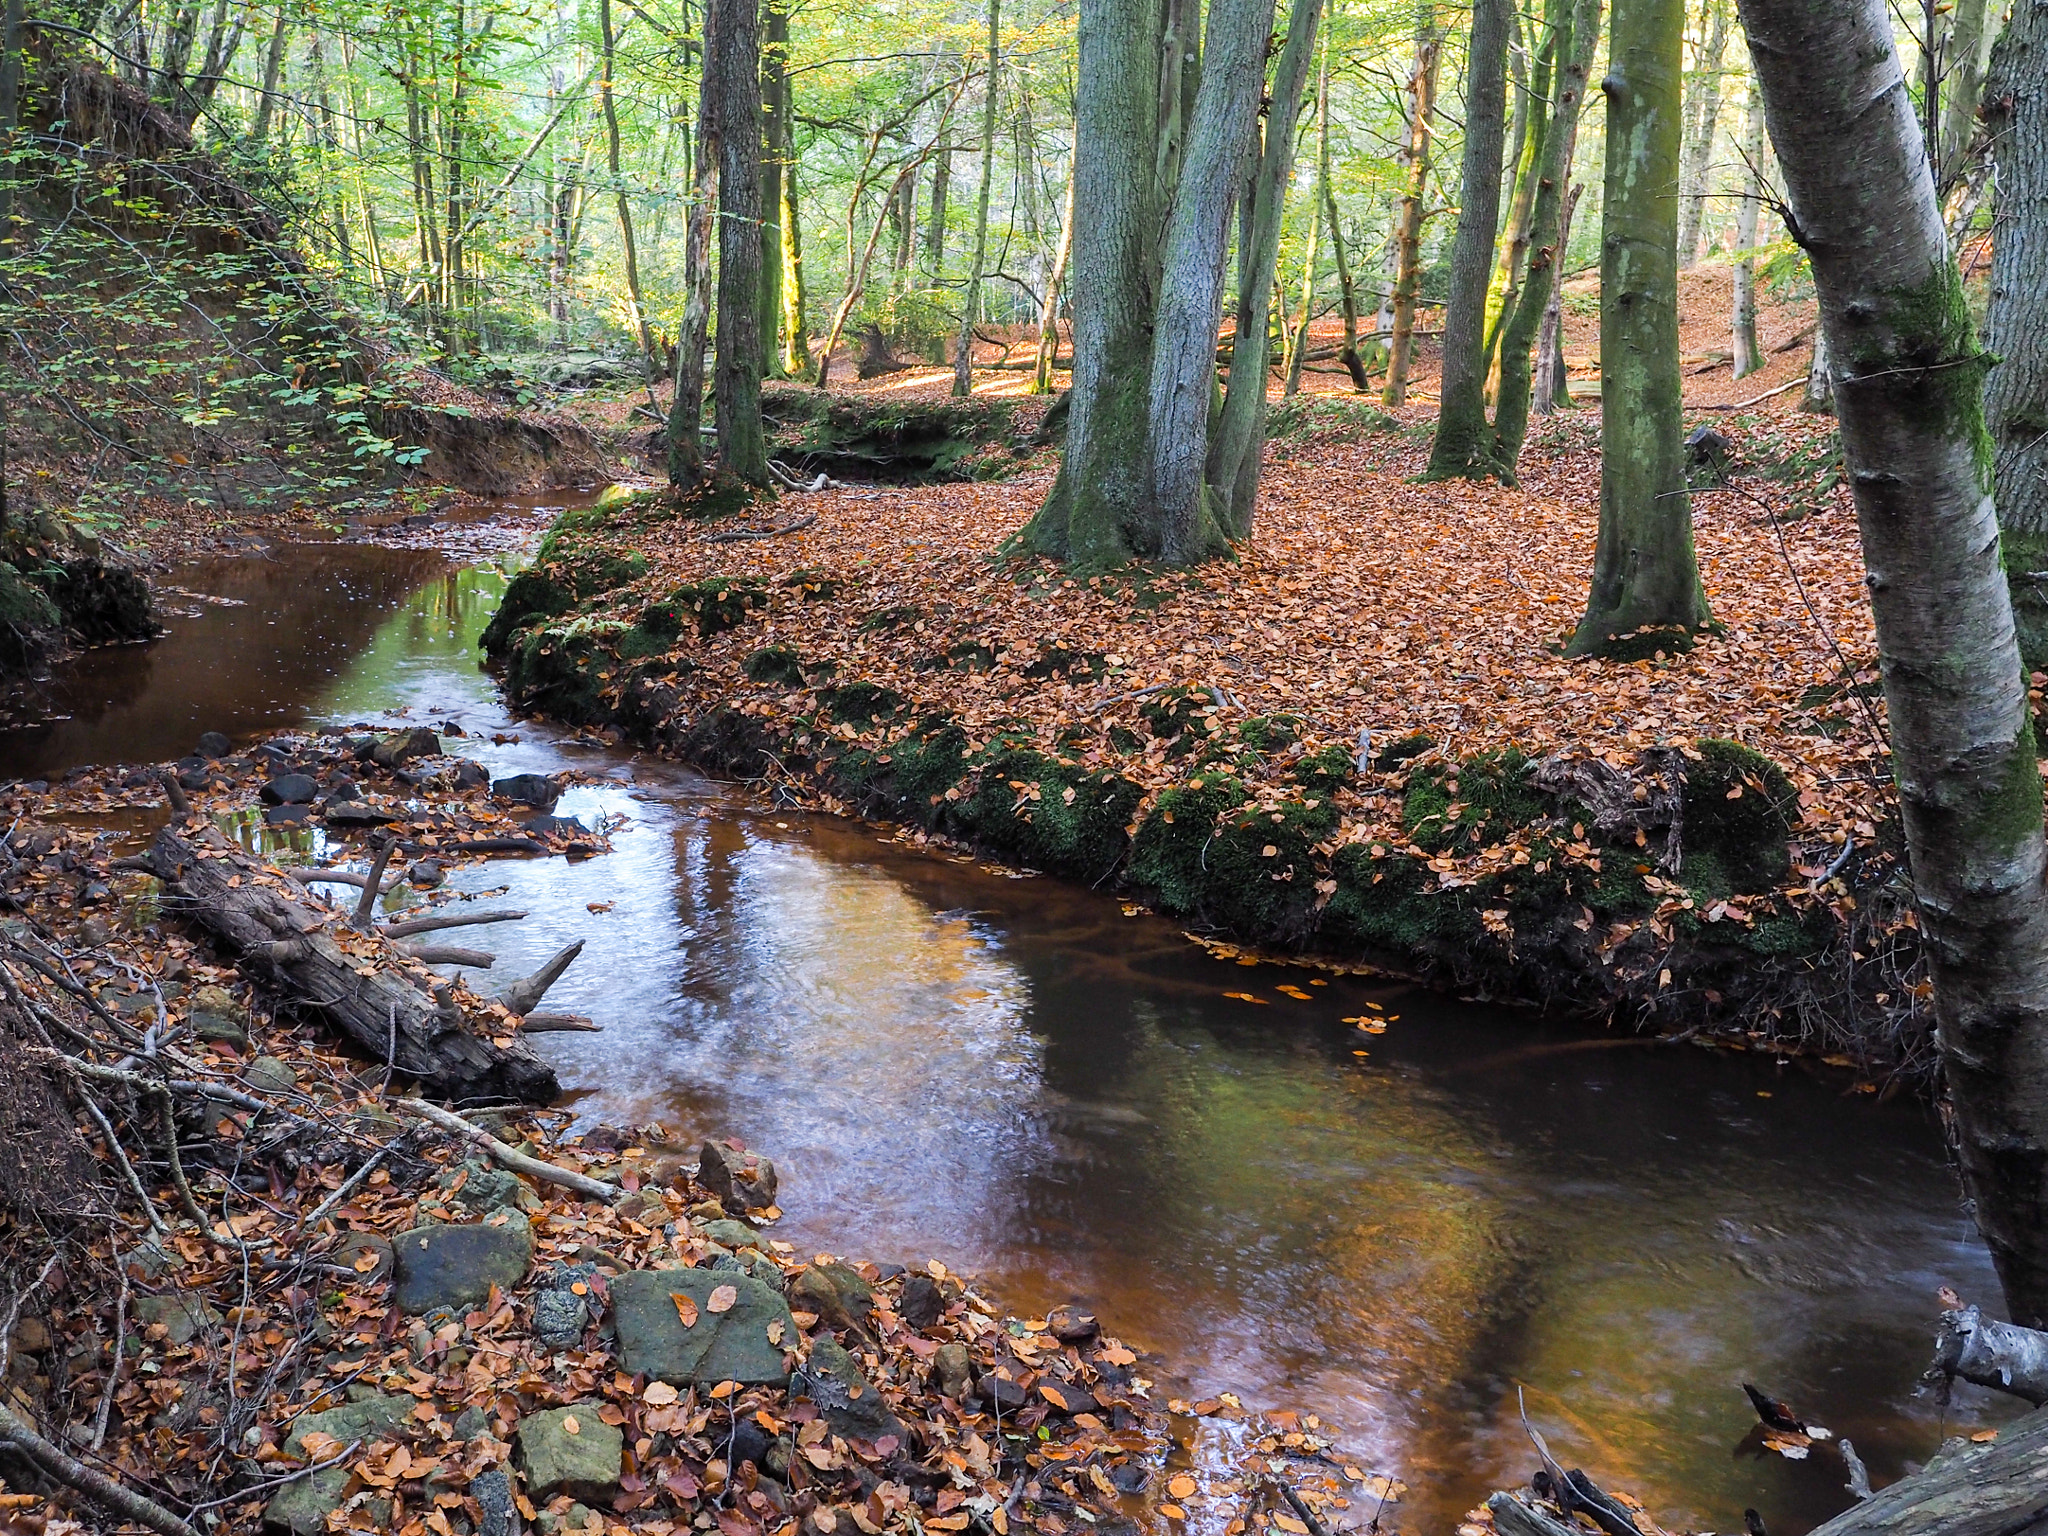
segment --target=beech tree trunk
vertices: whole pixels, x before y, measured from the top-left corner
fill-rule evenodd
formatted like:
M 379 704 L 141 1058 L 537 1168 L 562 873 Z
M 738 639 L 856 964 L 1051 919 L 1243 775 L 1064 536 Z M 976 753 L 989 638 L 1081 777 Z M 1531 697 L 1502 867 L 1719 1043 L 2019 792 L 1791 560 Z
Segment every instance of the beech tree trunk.
M 1493 456 L 1484 402 L 1486 299 L 1498 224 L 1505 120 L 1506 55 L 1512 19 L 1511 0 L 1474 0 L 1465 99 L 1465 129 L 1459 214 L 1453 246 L 1443 344 L 1443 365 L 1439 419 L 1425 479 L 1484 476 L 1493 472 Z
M 1685 470 L 1678 338 L 1676 241 L 1681 49 L 1684 20 L 1683 0 L 1616 0 L 1609 51 L 1601 280 L 1602 472 L 1600 525 L 1588 608 L 1567 648 L 1568 654 L 1638 654 L 1683 648 L 1711 619 L 1696 562 Z
M 1325 219 L 1330 231 L 1333 261 L 1337 279 L 1343 328 L 1339 359 L 1349 375 L 1353 390 L 1362 394 L 1368 390 L 1370 381 L 1359 343 L 1359 310 L 1356 281 L 1349 259 L 1332 180 L 1327 174 L 1321 174 Z M 1326 140 L 1322 151 L 1327 151 Z
M 1421 279 L 1421 235 L 1432 148 L 1434 101 L 1441 45 L 1434 0 L 1424 0 L 1419 14 L 1415 62 L 1409 81 L 1410 109 L 1407 134 L 1398 159 L 1404 173 L 1404 187 L 1395 225 L 1395 276 L 1391 297 L 1392 324 L 1388 346 L 1388 372 L 1382 395 L 1383 404 L 1392 409 L 1405 404 L 1412 363 L 1414 320 Z
M 713 301 L 711 251 L 718 199 L 719 137 L 716 119 L 717 90 L 709 67 L 701 71 L 694 162 L 695 173 L 686 226 L 684 277 L 686 291 L 684 312 L 679 325 L 674 374 L 674 390 L 667 427 L 667 473 L 670 484 L 678 490 L 691 490 L 703 482 L 705 463 L 702 446 L 704 363 Z M 703 44 L 707 61 L 716 35 L 716 17 L 709 8 L 703 18 Z
M 793 125 L 785 114 L 780 183 L 781 212 L 778 257 L 782 271 L 781 294 L 783 311 L 781 333 L 783 371 L 788 378 L 801 379 L 808 377 L 813 367 L 807 325 L 807 296 L 802 252 L 797 179 L 797 163 L 794 151 Z
M 266 140 L 282 75 L 283 63 L 289 34 L 288 13 L 281 5 L 277 11 L 266 55 L 263 79 L 257 111 L 250 130 L 250 139 L 253 144 L 261 144 Z
M 988 224 L 994 171 L 994 156 L 999 85 L 999 46 L 1000 0 L 988 0 L 987 23 L 987 69 L 982 127 L 982 148 L 972 261 L 968 286 L 963 305 L 951 394 L 961 399 L 971 394 L 973 330 L 981 304 L 984 269 L 987 257 Z
M 1954 190 L 1967 179 L 1990 137 L 1978 127 L 1980 107 L 1999 110 L 1995 91 L 1986 100 L 1987 67 L 1999 32 L 1999 15 L 2004 6 L 1993 6 L 1985 0 L 1957 0 L 1950 19 L 1948 46 L 1945 50 L 1936 179 L 1937 192 L 1946 204 Z M 2015 14 L 2024 8 L 2025 0 L 2015 0 Z
M 1536 350 L 1533 411 L 1545 416 L 1572 405 L 1562 343 L 1562 285 L 1565 254 L 1568 250 L 1574 213 L 1584 189 L 1583 184 L 1575 183 L 1568 188 L 1561 211 L 1556 258 L 1549 273 L 1549 297 L 1543 312 Z
M 1740 0 L 1789 203 L 1812 263 L 1821 318 L 1836 371 L 1836 410 L 1864 548 L 1902 819 L 1934 990 L 1934 1011 L 1962 1172 L 2015 1322 L 2037 1328 L 2048 1316 L 2048 921 L 2048 863 L 2033 725 L 1998 535 L 1981 388 L 1989 357 L 1978 345 L 1883 0 Z
M 1038 341 L 1030 394 L 1050 394 L 1058 343 L 1058 299 L 1072 252 L 1074 213 L 1074 178 L 1071 170 L 1063 203 L 1061 232 L 1041 305 Z
M 1835 408 L 1834 382 L 1827 335 L 1824 328 L 1817 328 L 1811 353 L 1807 380 L 1801 396 L 1801 409 L 1806 412 L 1820 414 L 1832 414 Z
M 1993 55 L 1984 115 L 1997 170 L 1998 217 L 1992 255 L 1987 347 L 1999 360 L 1987 378 L 1985 405 L 1994 449 L 1997 507 L 2023 659 L 2030 670 L 2048 669 L 2048 324 L 2048 91 L 2048 0 L 2016 0 L 2011 19 Z
M 783 360 L 783 348 L 776 344 L 785 331 L 783 232 L 786 207 L 783 182 L 794 172 L 786 151 L 790 131 L 791 93 L 788 75 L 789 11 L 787 0 L 765 0 L 761 7 L 761 83 L 763 148 L 761 160 L 761 202 L 762 206 L 759 331 L 763 374 L 774 374 Z
M 1317 178 L 1313 194 L 1303 267 L 1302 304 L 1289 333 L 1284 370 L 1283 396 L 1291 397 L 1299 393 L 1310 327 L 1313 321 L 1321 229 L 1325 207 L 1331 200 L 1330 189 L 1329 118 L 1329 84 L 1326 40 L 1317 89 L 1318 123 Z
M 713 0 L 706 10 L 711 38 L 704 67 L 715 82 L 719 148 L 719 261 L 714 389 L 719 465 L 748 486 L 767 487 L 766 447 L 760 412 L 761 357 L 759 269 L 762 263 L 762 215 L 760 165 L 762 143 L 758 12 L 753 0 Z
M 943 274 L 947 213 L 952 147 L 949 126 L 942 135 L 936 151 L 925 251 L 925 262 L 928 286 L 936 286 Z
M 1738 259 L 1733 270 L 1732 343 L 1733 377 L 1740 380 L 1763 366 L 1757 331 L 1754 249 L 1758 236 L 1764 145 L 1764 114 L 1761 88 L 1753 76 L 1745 117 L 1742 143 L 1745 168 L 1735 234 Z
M 1534 169 L 1537 191 L 1529 222 L 1538 239 L 1548 240 L 1531 253 L 1525 278 L 1503 318 L 1499 348 L 1499 382 L 1490 457 L 1504 479 L 1513 480 L 1526 434 L 1532 388 L 1531 353 L 1557 296 L 1557 276 L 1563 260 L 1563 243 L 1568 227 L 1566 188 L 1591 60 L 1599 42 L 1601 0 L 1578 0 L 1561 18 L 1555 37 L 1555 94 L 1539 160 Z
M 1707 0 L 1704 34 L 1686 110 L 1686 125 L 1680 175 L 1680 205 L 1677 249 L 1681 266 L 1692 266 L 1698 259 L 1708 188 L 1707 184 L 1720 111 L 1722 87 L 1722 65 L 1729 29 L 1728 0 Z
M 622 172 L 621 137 L 616 107 L 614 84 L 615 33 L 612 24 L 611 0 L 601 0 L 599 9 L 602 56 L 600 89 L 604 110 L 607 145 L 607 166 L 613 185 L 621 239 L 631 325 L 642 354 L 650 366 L 656 366 L 656 351 L 645 310 L 629 191 Z M 459 227 L 451 214 L 451 231 Z

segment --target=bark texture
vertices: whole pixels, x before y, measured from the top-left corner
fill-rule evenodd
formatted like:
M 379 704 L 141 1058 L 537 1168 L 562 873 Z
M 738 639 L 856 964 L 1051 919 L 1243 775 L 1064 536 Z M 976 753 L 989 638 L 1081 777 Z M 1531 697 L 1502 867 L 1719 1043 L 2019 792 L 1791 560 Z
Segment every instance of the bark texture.
M 1441 408 L 1425 479 L 1482 476 L 1494 471 L 1493 441 L 1486 417 L 1486 302 L 1499 218 L 1506 110 L 1506 59 L 1513 14 L 1509 0 L 1473 0 L 1465 101 L 1465 131 L 1459 215 L 1453 246 L 1442 354 Z
M 1000 0 L 989 0 L 987 15 L 987 67 L 982 125 L 982 147 L 972 260 L 956 354 L 952 395 L 963 398 L 971 394 L 973 331 L 981 304 L 994 166 L 1000 54 Z
M 1962 1172 L 2015 1322 L 2037 1327 L 2048 1314 L 2048 872 L 2033 727 L 1999 544 L 1981 392 L 1987 355 L 1978 347 L 1883 0 L 1741 0 L 1796 231 L 1810 255 L 1835 377 L 1836 410 L 1865 553 L 1903 824 L 1932 975 L 1936 1019 Z
M 1741 379 L 1763 366 L 1757 331 L 1754 248 L 1757 242 L 1764 143 L 1764 112 L 1760 85 L 1753 78 L 1745 115 L 1742 144 L 1745 169 L 1735 234 L 1738 259 L 1733 269 L 1732 320 L 1732 370 L 1734 378 Z
M 678 490 L 694 489 L 703 479 L 702 419 L 705 353 L 708 343 L 712 301 L 711 248 L 718 195 L 719 142 L 715 113 L 718 93 L 709 70 L 702 74 L 694 159 L 695 178 L 689 206 L 685 246 L 685 310 L 679 325 L 674 374 L 674 390 L 667 427 L 667 473 L 670 484 Z M 704 28 L 707 51 L 715 35 L 715 19 L 707 14 Z
M 1606 79 L 1607 119 L 1601 274 L 1602 479 L 1599 533 L 1588 609 L 1569 645 L 1570 654 L 1602 653 L 1632 646 L 1672 648 L 1711 622 L 1696 563 L 1684 457 L 1678 334 L 1676 241 L 1682 0 L 1618 0 L 1614 12 Z
M 1703 35 L 1686 107 L 1686 122 L 1680 174 L 1680 208 L 1677 246 L 1680 264 L 1688 267 L 1697 261 L 1708 192 L 1708 179 L 1721 106 L 1722 70 L 1730 22 L 1728 0 L 1706 0 Z
M 2048 1516 L 2048 1413 L 2036 1413 L 2003 1427 L 1996 1442 L 1980 1445 L 1952 1439 L 1924 1469 L 1885 1488 L 1812 1531 L 1809 1536 L 2020 1536 L 2039 1530 Z
M 2048 0 L 2016 0 L 2011 20 L 1995 51 L 1983 113 L 1996 169 L 1998 218 L 1992 258 L 1986 346 L 2000 360 L 1987 377 L 1985 404 L 1994 451 L 1997 507 L 2023 659 L 2031 670 L 2048 666 L 2048 323 L 2048 134 Z
M 705 65 L 716 86 L 716 115 L 719 127 L 719 276 L 714 388 L 719 464 L 748 486 L 767 487 L 766 446 L 760 412 L 762 212 L 760 168 L 762 133 L 758 12 L 752 0 L 713 0 L 707 8 L 713 41 Z
M 1387 378 L 1382 393 L 1382 403 L 1391 408 L 1405 404 L 1412 362 L 1414 321 L 1421 280 L 1420 244 L 1434 133 L 1434 102 L 1441 45 L 1434 0 L 1425 0 L 1419 12 L 1415 59 L 1408 86 L 1410 109 L 1406 139 L 1398 157 L 1403 171 L 1403 191 L 1396 219 L 1394 240 L 1395 276 L 1392 288 Z

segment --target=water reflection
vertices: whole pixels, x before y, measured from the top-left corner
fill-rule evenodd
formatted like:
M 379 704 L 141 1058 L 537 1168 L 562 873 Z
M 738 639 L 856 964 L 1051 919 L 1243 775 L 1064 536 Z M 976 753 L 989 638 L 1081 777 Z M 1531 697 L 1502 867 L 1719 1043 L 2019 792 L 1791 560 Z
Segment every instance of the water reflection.
M 1412 1484 L 1397 1521 L 1407 1531 L 1445 1530 L 1490 1487 L 1526 1476 L 1531 1456 L 1515 1413 L 1518 1384 L 1560 1453 L 1679 1523 L 1730 1530 L 1750 1504 L 1792 1536 L 1846 1504 L 1838 1462 L 1751 1457 L 1740 1380 L 1753 1379 L 1854 1440 L 1881 1481 L 1937 1445 L 1938 1413 L 1913 1397 L 1937 1285 L 1996 1295 L 1922 1108 L 1843 1100 L 1832 1084 L 1724 1053 L 1593 1041 L 1522 1016 L 1361 980 L 1225 964 L 1192 949 L 1173 927 L 1051 880 L 1020 881 L 892 846 L 854 824 L 770 812 L 670 764 L 569 746 L 504 715 L 474 664 L 473 641 L 504 571 L 424 567 L 389 552 L 356 551 L 363 616 L 323 618 L 348 653 L 269 678 L 276 651 L 254 648 L 199 674 L 159 671 L 150 708 L 185 729 L 291 710 L 348 722 L 390 710 L 459 721 L 498 771 L 584 769 L 561 813 L 628 817 L 603 860 L 501 861 L 458 878 L 536 916 L 474 933 L 516 975 L 574 936 L 588 947 L 550 1001 L 597 1018 L 606 1033 L 545 1040 L 584 1114 L 743 1137 L 783 1162 L 787 1236 L 805 1248 L 970 1267 L 1026 1308 L 1077 1298 L 1184 1370 L 1188 1389 L 1313 1410 L 1341 1427 L 1356 1458 Z M 1374 1003 L 1402 1016 L 1383 1037 L 1362 1036 L 1344 1023 Z M 44 739 L 42 762 L 98 752 L 106 737 Z M 2010 1415 L 1969 1393 L 1950 1424 Z

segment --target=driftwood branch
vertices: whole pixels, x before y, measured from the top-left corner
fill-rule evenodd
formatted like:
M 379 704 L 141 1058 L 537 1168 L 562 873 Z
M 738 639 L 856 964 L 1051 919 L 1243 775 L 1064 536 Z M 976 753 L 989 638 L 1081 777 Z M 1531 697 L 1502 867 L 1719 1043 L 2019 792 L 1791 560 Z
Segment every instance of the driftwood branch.
M 2037 1412 L 2003 1428 L 1996 1441 L 1985 1445 L 1953 1440 L 1924 1469 L 1886 1487 L 1816 1529 L 1810 1536 L 2011 1536 L 2037 1529 L 2048 1516 L 2048 1412 Z
M 396 1107 L 418 1115 L 444 1130 L 467 1140 L 495 1161 L 514 1172 L 571 1190 L 587 1198 L 610 1203 L 623 1198 L 626 1192 L 622 1187 L 608 1184 L 576 1171 L 565 1169 L 514 1150 L 483 1129 L 440 1107 L 412 1098 L 402 1098 L 396 1101 Z
M 519 1028 L 522 1033 L 569 1032 L 603 1032 L 603 1027 L 585 1016 L 565 1013 L 549 1013 L 535 1012 L 522 1016 Z
M 152 1500 L 121 1485 L 79 1461 L 36 1432 L 9 1406 L 0 1402 L 0 1443 L 11 1444 L 48 1476 L 95 1501 L 114 1514 L 167 1536 L 200 1536 L 193 1526 Z
M 159 832 L 149 854 L 174 910 L 182 910 L 236 953 L 245 972 L 284 991 L 297 1005 L 324 1015 L 372 1059 L 386 1060 L 437 1096 L 546 1102 L 560 1090 L 553 1069 L 527 1043 L 514 1039 L 503 1045 L 466 1027 L 459 1010 L 443 1007 L 421 990 L 432 978 L 407 974 L 405 957 L 392 953 L 390 964 L 364 963 L 363 954 L 344 951 L 326 927 L 330 915 L 292 897 L 260 863 L 210 828 L 191 839 L 168 827 Z
M 493 999 L 513 1015 L 525 1015 L 539 1003 L 544 995 L 581 953 L 583 942 L 579 940 L 565 947 L 529 976 L 514 980 L 496 993 Z
M 1984 1317 L 1977 1306 L 1968 1306 L 1944 1312 L 1938 1326 L 1935 1358 L 1928 1375 L 1943 1382 L 1956 1378 L 2018 1396 L 2039 1407 L 2048 1402 L 2048 1332 L 2042 1332 Z
M 445 914 L 392 921 L 380 925 L 379 931 L 388 938 L 397 939 L 454 928 L 520 920 L 529 915 L 523 911 L 485 911 L 483 912 Z
M 423 945 L 402 944 L 393 946 L 402 953 L 425 964 L 446 964 L 486 969 L 493 967 L 496 958 L 493 953 L 450 945 Z

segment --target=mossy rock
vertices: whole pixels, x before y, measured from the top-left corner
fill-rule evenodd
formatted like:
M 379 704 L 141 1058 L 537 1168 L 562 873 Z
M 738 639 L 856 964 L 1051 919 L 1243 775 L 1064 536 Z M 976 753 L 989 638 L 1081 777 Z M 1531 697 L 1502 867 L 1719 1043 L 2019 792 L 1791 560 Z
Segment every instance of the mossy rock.
M 763 390 L 763 414 L 769 424 L 771 445 L 778 456 L 795 461 L 805 473 L 822 470 L 839 479 L 896 484 L 926 484 L 991 479 L 1009 473 L 1014 464 L 1008 446 L 1014 413 L 1009 402 L 980 399 L 929 401 L 870 395 L 840 396 L 782 388 Z
M 1177 686 L 1153 695 L 1137 711 L 1155 737 L 1172 742 L 1168 756 L 1178 756 L 1208 744 L 1220 727 L 1216 721 L 1218 707 L 1211 692 L 1205 688 Z
M 996 649 L 980 641 L 967 640 L 954 643 L 943 654 L 943 665 L 949 669 L 975 673 L 985 673 L 994 669 L 998 656 Z
M 749 680 L 758 684 L 778 684 L 786 686 L 800 686 L 804 680 L 798 652 L 791 645 L 777 644 L 758 649 L 748 655 L 743 664 L 743 672 Z
M 924 617 L 923 610 L 914 605 L 893 605 L 873 610 L 862 618 L 857 625 L 857 630 L 862 633 L 879 633 L 913 625 Z
M 1207 858 L 1223 816 L 1238 809 L 1251 797 L 1242 781 L 1222 771 L 1198 774 L 1161 793 L 1139 827 L 1132 846 L 1128 872 L 1131 882 L 1154 892 L 1161 908 L 1178 914 L 1197 911 L 1213 880 Z
M 1733 741 L 1704 737 L 1695 744 L 1699 757 L 1686 759 L 1683 798 L 1682 876 L 1688 886 L 1710 896 L 1769 891 L 1790 876 L 1789 840 L 1798 812 L 1797 792 L 1781 768 L 1764 755 Z
M 1323 913 L 1321 937 L 1395 955 L 1424 957 L 1474 945 L 1485 937 L 1484 925 L 1468 903 L 1468 892 L 1437 889 L 1425 864 L 1414 856 L 1379 845 L 1383 851 L 1375 858 L 1371 845 L 1350 844 L 1338 850 L 1331 862 L 1331 876 L 1337 887 Z
M 506 693 L 517 706 L 577 725 L 601 722 L 608 712 L 604 695 L 608 672 L 616 661 L 608 645 L 628 628 L 615 622 L 607 625 L 536 625 L 522 632 L 510 650 L 505 681 Z
M 1436 741 L 1426 733 L 1417 732 L 1400 737 L 1381 750 L 1372 760 L 1373 766 L 1381 772 L 1391 771 L 1434 749 Z
M 694 626 L 700 640 L 739 626 L 752 611 L 767 606 L 768 596 L 764 579 L 752 576 L 715 577 L 679 588 L 666 601 L 652 605 L 640 615 L 639 626 L 653 633 L 680 636 L 686 626 Z
M 97 645 L 154 638 L 161 630 L 154 620 L 148 583 L 136 572 L 124 566 L 108 566 L 93 557 L 47 563 L 25 573 L 55 604 L 64 629 L 78 644 Z
M 892 745 L 889 764 L 896 796 L 903 809 L 928 827 L 937 825 L 945 816 L 947 806 L 946 793 L 960 784 L 967 772 L 968 734 L 950 715 L 930 715 L 918 721 L 904 739 Z
M 1099 878 L 1117 864 L 1129 842 L 1128 826 L 1143 794 L 1135 782 L 1107 770 L 1092 770 L 1032 748 L 999 744 L 981 758 L 975 792 L 958 807 L 957 822 L 982 844 L 1037 869 L 1091 879 Z
M 1337 827 L 1336 807 L 1325 797 L 1316 796 L 1245 806 L 1222 817 L 1206 854 L 1205 880 L 1197 909 L 1203 916 L 1227 923 L 1234 931 L 1250 936 L 1300 940 L 1314 927 L 1321 862 L 1314 848 Z
M 1049 680 L 1057 678 L 1082 681 L 1092 681 L 1108 674 L 1107 654 L 1097 651 L 1075 650 L 1059 646 L 1042 647 L 1037 658 L 1023 669 L 1022 676 L 1036 680 Z
M 711 521 L 745 512 L 762 500 L 772 499 L 772 491 L 748 484 L 724 468 L 718 468 L 692 489 L 670 492 L 666 504 L 677 516 L 694 521 Z
M 1342 746 L 1333 744 L 1303 756 L 1290 771 L 1289 778 L 1309 796 L 1328 796 L 1352 781 L 1355 776 L 1356 764 L 1352 753 Z
M 497 656 L 507 649 L 515 633 L 538 620 L 557 618 L 575 610 L 581 604 L 644 576 L 648 567 L 642 553 L 573 541 L 560 542 L 552 534 L 535 564 L 515 575 L 507 586 L 498 609 L 480 636 L 480 646 L 488 655 Z
M 819 706 L 835 723 L 865 728 L 893 718 L 902 712 L 905 702 L 900 693 L 873 683 L 857 681 L 819 692 Z
M 619 633 L 612 646 L 613 652 L 622 661 L 634 661 L 664 655 L 671 649 L 674 643 L 674 636 L 664 636 L 636 625 Z
M 837 597 L 845 585 L 840 579 L 816 570 L 799 569 L 782 578 L 778 585 L 796 592 L 801 601 L 825 601 Z
M 497 610 L 482 632 L 479 644 L 486 654 L 496 656 L 504 652 L 511 643 L 515 634 L 538 620 L 557 617 L 571 611 L 576 604 L 573 595 L 544 568 L 529 568 L 516 574 L 508 584 Z
M 1526 779 L 1531 760 L 1517 748 L 1482 754 L 1457 764 L 1437 765 L 1411 774 L 1403 805 L 1403 824 L 1414 842 L 1431 853 L 1476 851 L 1507 836 L 1514 829 L 1530 826 L 1551 815 L 1552 805 Z
M 1299 715 L 1283 713 L 1249 718 L 1237 725 L 1238 740 L 1255 752 L 1266 754 L 1283 751 L 1300 741 L 1303 721 Z
M 55 642 L 61 619 L 57 606 L 39 586 L 27 580 L 11 565 L 0 564 L 0 666 L 13 671 L 27 667 L 47 653 Z

